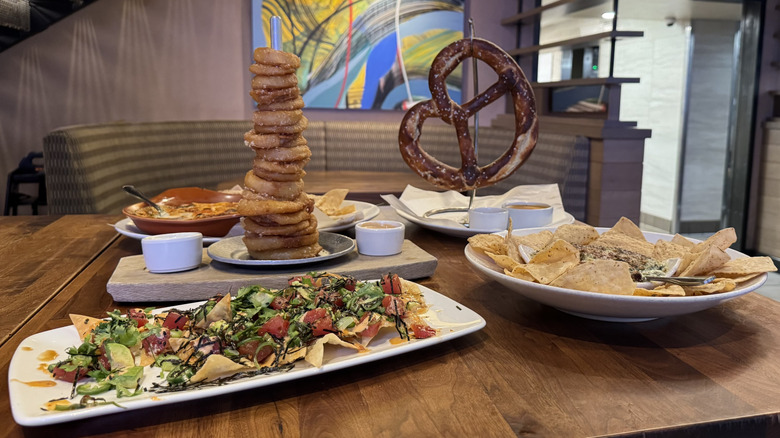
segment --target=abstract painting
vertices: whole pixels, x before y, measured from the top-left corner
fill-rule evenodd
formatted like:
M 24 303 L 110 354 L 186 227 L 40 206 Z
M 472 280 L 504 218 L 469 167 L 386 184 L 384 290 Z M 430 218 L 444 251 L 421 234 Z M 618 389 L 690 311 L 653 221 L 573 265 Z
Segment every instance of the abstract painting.
M 282 49 L 301 57 L 301 66 L 297 72 L 300 90 L 307 107 L 314 108 L 405 110 L 415 102 L 431 98 L 428 86 L 428 73 L 432 60 L 443 47 L 463 37 L 464 20 L 463 15 L 464 0 L 253 0 L 253 47 L 267 46 L 270 39 L 270 18 L 275 15 L 281 17 L 282 29 Z M 451 99 L 461 102 L 462 68 L 458 67 L 446 80 Z

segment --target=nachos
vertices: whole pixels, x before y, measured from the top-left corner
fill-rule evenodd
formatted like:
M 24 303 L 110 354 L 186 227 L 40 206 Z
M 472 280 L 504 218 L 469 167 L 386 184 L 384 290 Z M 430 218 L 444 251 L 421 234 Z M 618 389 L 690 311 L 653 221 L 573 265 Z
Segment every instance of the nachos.
M 402 340 L 428 338 L 438 334 L 421 317 L 428 310 L 418 286 L 393 274 L 384 275 L 379 281 L 363 282 L 350 277 L 326 273 L 311 273 L 291 279 L 286 289 L 268 289 L 261 286 L 249 286 L 239 289 L 234 297 L 229 295 L 215 297 L 192 309 L 156 313 L 151 309 L 133 309 L 124 314 L 117 311 L 110 312 L 107 320 L 72 314 L 71 319 L 83 343 L 67 350 L 68 358 L 48 367 L 54 378 L 74 383 L 71 397 L 83 396 L 81 403 L 55 404 L 56 410 L 77 409 L 95 404 L 96 395 L 116 390 L 117 397 L 131 397 L 147 390 L 157 392 L 174 391 L 246 376 L 289 370 L 296 361 L 303 360 L 316 367 L 322 367 L 326 344 L 361 352 L 366 351 L 371 340 L 384 328 L 393 327 Z M 165 381 L 150 388 L 143 388 L 142 380 L 146 372 L 163 376 Z

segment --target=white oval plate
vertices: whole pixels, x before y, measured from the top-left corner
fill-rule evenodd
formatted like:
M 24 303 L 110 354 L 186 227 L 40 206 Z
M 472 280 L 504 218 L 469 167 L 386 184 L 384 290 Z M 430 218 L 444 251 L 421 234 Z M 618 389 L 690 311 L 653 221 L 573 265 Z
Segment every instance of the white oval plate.
M 117 399 L 113 393 L 107 393 L 101 396 L 122 406 L 105 405 L 69 411 L 44 411 L 40 407 L 49 400 L 66 397 L 71 393 L 72 384 L 59 380 L 54 387 L 30 387 L 21 382 L 42 380 L 47 375 L 40 371 L 41 361 L 36 358 L 44 351 L 53 350 L 64 356 L 67 348 L 80 344 L 78 333 L 72 325 L 43 332 L 28 337 L 19 344 L 11 360 L 8 371 L 8 385 L 10 404 L 15 422 L 23 426 L 41 426 L 153 407 L 159 409 L 174 403 L 211 397 L 310 377 L 328 380 L 322 374 L 332 371 L 352 367 L 433 346 L 480 330 L 487 324 L 480 315 L 463 305 L 420 284 L 421 290 L 429 307 L 428 311 L 421 316 L 433 327 L 440 330 L 437 336 L 400 343 L 393 341 L 398 337 L 394 330 L 384 329 L 372 340 L 369 352 L 348 354 L 338 349 L 325 348 L 325 359 L 321 368 L 314 367 L 302 361 L 296 362 L 290 371 L 261 375 L 239 379 L 220 385 L 166 393 L 145 392 L 135 397 Z M 159 376 L 147 370 L 141 383 L 145 388 L 162 381 Z M 180 309 L 191 308 L 201 303 L 175 306 Z M 399 359 L 398 367 L 406 363 L 404 359 Z
M 345 255 L 353 251 L 356 245 L 354 240 L 344 235 L 326 232 L 319 232 L 319 243 L 323 248 L 319 255 L 311 258 L 283 260 L 256 260 L 251 258 L 243 241 L 243 236 L 238 236 L 221 240 L 208 247 L 208 255 L 214 260 L 229 264 L 249 266 L 284 266 L 314 263 L 332 259 Z
M 413 216 L 399 209 L 394 209 L 400 216 L 412 222 L 425 228 L 440 232 L 444 234 L 456 237 L 466 238 L 478 234 L 483 234 L 495 232 L 497 230 L 481 230 L 468 228 L 463 225 L 455 226 L 450 226 L 439 223 L 428 222 L 424 219 Z M 563 211 L 562 215 L 559 219 L 548 225 L 550 227 L 557 227 L 561 225 L 574 223 L 574 218 L 570 213 Z M 436 217 L 447 218 L 446 215 L 439 215 Z
M 768 276 L 764 274 L 741 284 L 734 290 L 730 292 L 698 296 L 674 297 L 652 297 L 603 294 L 549 286 L 523 280 L 508 276 L 488 257 L 479 253 L 468 245 L 465 249 L 465 256 L 474 267 L 490 278 L 530 299 L 555 308 L 567 313 L 591 319 L 616 322 L 638 322 L 651 320 L 663 317 L 687 314 L 707 309 L 755 290 L 764 284 Z M 660 239 L 671 240 L 672 235 L 660 233 L 644 232 L 646 238 L 651 244 Z M 543 228 L 514 230 L 513 235 L 531 234 L 545 230 L 555 231 L 555 228 Z M 748 257 L 742 253 L 728 248 L 726 252 L 733 258 Z M 609 228 L 596 228 L 601 234 Z

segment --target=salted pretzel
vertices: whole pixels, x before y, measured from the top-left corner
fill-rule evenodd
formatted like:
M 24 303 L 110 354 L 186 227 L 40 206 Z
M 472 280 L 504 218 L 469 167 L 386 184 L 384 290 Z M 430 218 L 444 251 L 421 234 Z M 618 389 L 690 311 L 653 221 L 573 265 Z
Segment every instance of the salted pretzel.
M 475 38 L 459 40 L 445 47 L 434 59 L 429 74 L 429 83 L 432 99 L 421 102 L 412 107 L 405 115 L 399 130 L 399 143 L 401 154 L 408 165 L 418 174 L 436 186 L 460 191 L 489 186 L 511 175 L 528 157 L 536 144 L 538 129 L 534 95 L 530 85 L 522 71 L 513 58 L 496 45 L 486 40 Z M 468 121 L 477 111 L 495 101 L 508 92 L 512 96 L 515 116 L 515 139 L 510 148 L 492 163 L 482 167 L 478 166 L 473 142 L 469 130 Z M 446 87 L 446 78 L 463 60 L 473 56 L 487 64 L 498 74 L 498 80 L 485 91 L 461 106 L 451 100 Z M 423 124 L 428 117 L 437 117 L 456 128 L 462 165 L 458 168 L 445 164 L 423 150 L 419 143 Z

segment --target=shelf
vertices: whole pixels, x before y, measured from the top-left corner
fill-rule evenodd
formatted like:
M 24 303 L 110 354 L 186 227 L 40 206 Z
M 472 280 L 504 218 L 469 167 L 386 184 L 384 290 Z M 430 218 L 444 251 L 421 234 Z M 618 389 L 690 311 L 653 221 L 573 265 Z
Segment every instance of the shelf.
M 513 56 L 519 56 L 537 52 L 544 49 L 555 47 L 575 46 L 590 42 L 596 41 L 607 38 L 643 37 L 644 31 L 608 31 L 606 32 L 598 33 L 579 37 L 540 45 L 518 48 L 508 51 L 507 53 Z
M 620 84 L 639 83 L 641 78 L 626 78 L 606 77 L 604 78 L 581 78 L 550 82 L 536 82 L 532 83 L 532 87 L 537 88 L 547 88 L 566 87 L 581 86 L 604 85 L 615 85 Z
M 529 18 L 531 18 L 541 14 L 543 11 L 576 1 L 577 0 L 559 0 L 549 4 L 522 12 L 502 20 L 501 24 L 506 26 L 510 25 L 514 25 L 519 23 Z

